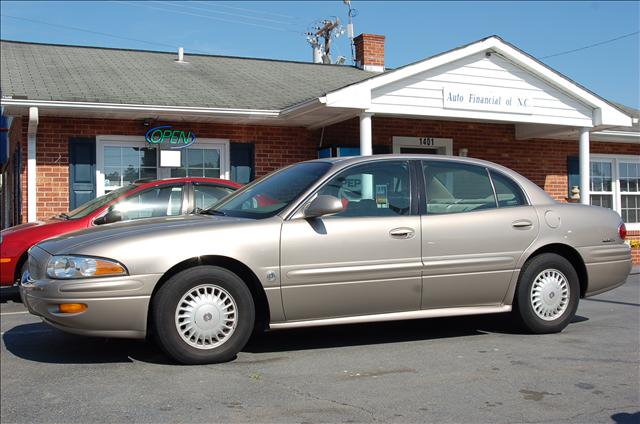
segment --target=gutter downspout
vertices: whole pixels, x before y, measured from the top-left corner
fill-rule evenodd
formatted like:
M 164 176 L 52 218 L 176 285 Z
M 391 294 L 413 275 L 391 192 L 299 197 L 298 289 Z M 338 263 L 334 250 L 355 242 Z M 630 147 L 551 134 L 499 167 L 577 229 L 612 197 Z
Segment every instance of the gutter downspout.
M 28 222 L 33 222 L 37 220 L 36 207 L 36 137 L 39 120 L 38 107 L 29 107 L 29 117 L 27 139 L 27 210 Z

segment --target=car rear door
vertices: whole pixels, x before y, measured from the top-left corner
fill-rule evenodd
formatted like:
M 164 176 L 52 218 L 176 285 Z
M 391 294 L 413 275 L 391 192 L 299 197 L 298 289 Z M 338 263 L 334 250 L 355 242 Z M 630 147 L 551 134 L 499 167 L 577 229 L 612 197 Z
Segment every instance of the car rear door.
M 524 251 L 535 239 L 538 233 L 538 220 L 534 207 L 529 205 L 523 191 L 513 180 L 502 174 L 477 165 L 450 161 L 435 160 L 422 162 L 426 196 L 421 207 L 423 278 L 422 309 L 464 306 L 497 305 L 502 303 L 513 276 L 516 264 Z
M 420 309 L 421 274 L 420 244 L 420 218 L 412 202 L 412 187 L 409 161 L 387 160 L 356 165 L 340 172 L 319 189 L 318 194 L 334 196 L 342 200 L 345 210 L 335 215 L 311 219 L 294 219 L 284 221 L 281 236 L 281 285 L 284 310 L 287 320 L 315 319 L 416 310 Z

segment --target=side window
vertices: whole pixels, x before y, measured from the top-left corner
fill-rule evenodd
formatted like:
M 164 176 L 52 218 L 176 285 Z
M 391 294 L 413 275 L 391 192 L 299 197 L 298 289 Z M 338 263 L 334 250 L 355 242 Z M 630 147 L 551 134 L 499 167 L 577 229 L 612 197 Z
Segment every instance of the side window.
M 226 187 L 202 184 L 195 183 L 193 187 L 194 193 L 195 210 L 201 210 L 209 208 L 234 191 L 233 189 Z
M 450 214 L 497 208 L 496 202 L 488 171 L 483 167 L 460 163 L 423 161 L 423 171 L 425 176 L 427 209 L 427 214 Z
M 341 200 L 345 209 L 335 216 L 358 217 L 410 215 L 410 174 L 408 161 L 385 161 L 369 164 L 364 164 L 345 170 L 330 180 L 318 193 L 322 195 L 332 195 Z
M 163 187 L 156 187 L 137 193 L 118 202 L 113 208 L 121 212 L 124 220 L 140 219 L 154 217 L 181 215 L 183 186 L 165 186 Z
M 498 201 L 499 207 L 510 207 L 526 205 L 527 203 L 525 196 L 519 186 L 509 178 L 495 171 L 490 171 L 496 194 Z

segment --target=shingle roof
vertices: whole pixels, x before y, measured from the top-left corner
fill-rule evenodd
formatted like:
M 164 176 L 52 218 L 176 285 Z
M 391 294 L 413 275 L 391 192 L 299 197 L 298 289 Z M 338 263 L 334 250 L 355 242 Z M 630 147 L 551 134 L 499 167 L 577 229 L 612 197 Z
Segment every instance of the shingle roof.
M 0 68 L 1 78 L 0 91 L 3 96 L 41 100 L 67 101 L 223 108 L 279 110 L 323 95 L 328 92 L 370 77 L 372 74 L 353 67 L 260 59 L 185 54 L 185 63 L 178 63 L 176 53 L 29 43 L 3 40 L 0 44 Z

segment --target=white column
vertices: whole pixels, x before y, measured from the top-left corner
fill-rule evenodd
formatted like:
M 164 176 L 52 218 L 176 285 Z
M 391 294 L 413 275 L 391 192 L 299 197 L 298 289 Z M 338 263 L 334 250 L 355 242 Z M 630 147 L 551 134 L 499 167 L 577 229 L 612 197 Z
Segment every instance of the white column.
M 372 155 L 372 121 L 371 121 L 373 114 L 371 113 L 364 112 L 360 114 L 360 155 L 365 156 Z
M 360 156 L 368 156 L 372 155 L 372 124 L 371 119 L 374 114 L 363 112 L 360 116 Z M 373 179 L 371 174 L 362 174 L 361 186 L 362 199 L 374 199 Z
M 28 222 L 33 222 L 37 220 L 36 205 L 36 137 L 39 118 L 38 117 L 38 107 L 29 107 L 29 119 L 27 137 L 27 214 Z
M 580 128 L 579 145 L 579 161 L 580 183 L 580 204 L 590 204 L 590 163 L 589 130 L 588 128 Z

